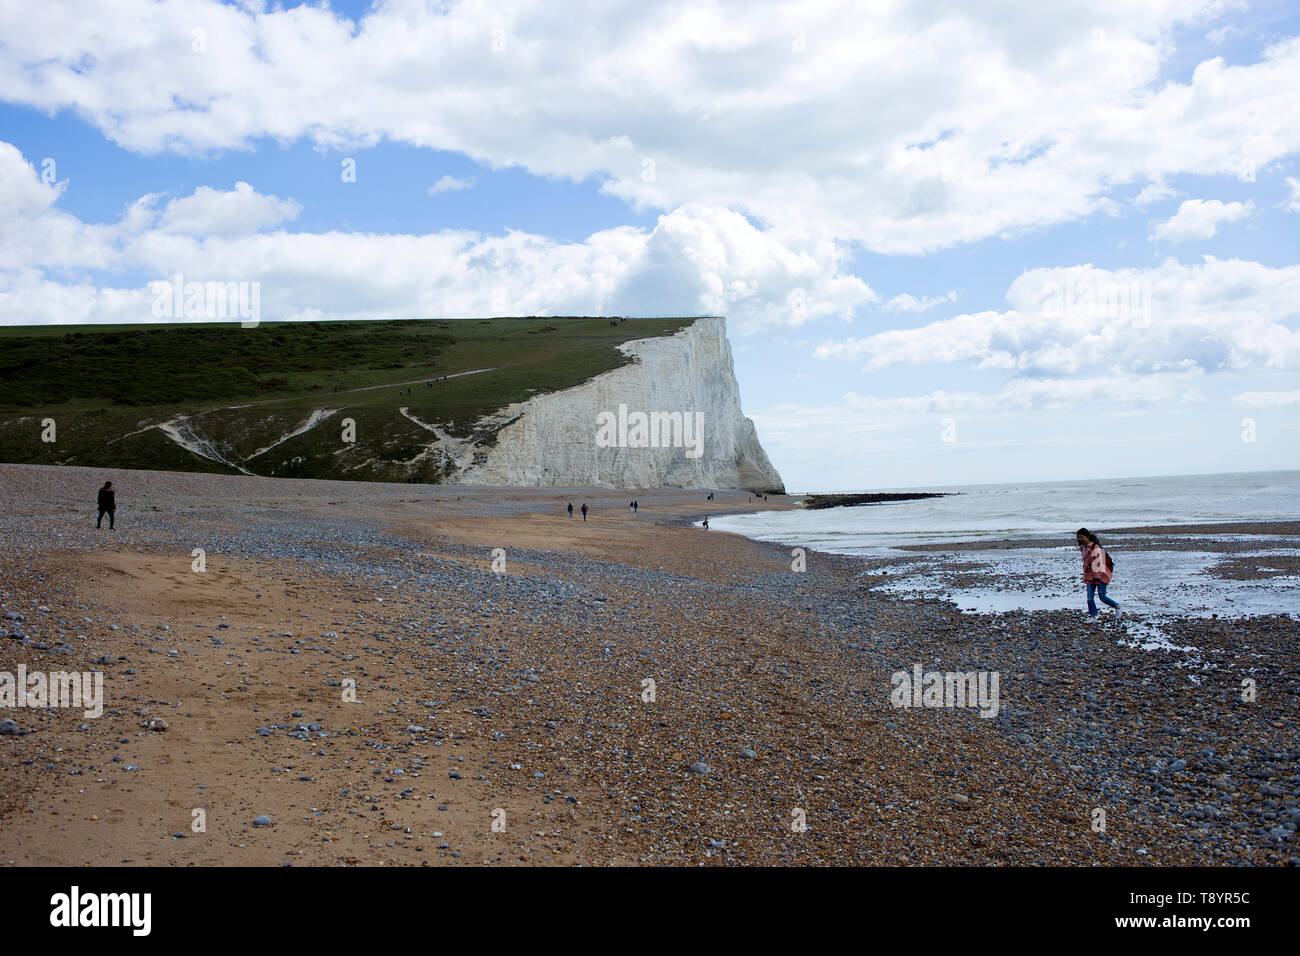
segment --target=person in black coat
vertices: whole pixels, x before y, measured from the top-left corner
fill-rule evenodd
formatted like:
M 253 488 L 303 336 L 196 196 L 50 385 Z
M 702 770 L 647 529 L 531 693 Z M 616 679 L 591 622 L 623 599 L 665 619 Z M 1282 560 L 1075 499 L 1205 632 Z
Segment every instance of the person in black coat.
M 110 523 L 110 530 L 114 530 L 115 518 L 115 492 L 110 481 L 106 481 L 104 485 L 98 492 L 98 511 L 97 528 L 102 527 L 102 520 L 105 514 L 109 515 Z

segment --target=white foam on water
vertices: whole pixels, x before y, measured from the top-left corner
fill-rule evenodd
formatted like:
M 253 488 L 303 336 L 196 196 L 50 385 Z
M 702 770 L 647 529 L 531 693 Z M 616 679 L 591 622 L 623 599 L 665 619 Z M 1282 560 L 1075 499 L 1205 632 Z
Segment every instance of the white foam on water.
M 1131 648 L 1152 651 L 1156 650 L 1172 652 L 1198 653 L 1200 649 L 1190 646 L 1181 646 L 1173 643 L 1159 627 L 1151 622 L 1134 620 L 1127 623 L 1124 629 L 1129 640 L 1119 640 L 1121 645 Z

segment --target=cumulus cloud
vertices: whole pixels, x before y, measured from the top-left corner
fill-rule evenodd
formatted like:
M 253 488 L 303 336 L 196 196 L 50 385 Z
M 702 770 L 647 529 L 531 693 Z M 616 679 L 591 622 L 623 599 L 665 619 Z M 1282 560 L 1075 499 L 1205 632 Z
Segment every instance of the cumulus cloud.
M 1155 0 L 1139 3 L 1074 0 L 1027 6 L 1010 17 L 1001 3 L 866 5 L 840 0 L 793 5 L 770 0 L 663 1 L 621 0 L 586 6 L 579 18 L 565 5 L 395 0 L 373 5 L 357 23 L 321 5 L 273 6 L 200 0 L 46 0 L 38 5 L 0 5 L 0 87 L 6 100 L 49 112 L 74 110 L 129 150 L 201 154 L 246 147 L 264 137 L 289 142 L 305 137 L 326 148 L 391 141 L 463 153 L 494 167 L 516 165 L 538 175 L 597 179 L 639 209 L 670 210 L 699 201 L 745 212 L 763 223 L 861 243 L 879 253 L 915 253 L 1116 210 L 1107 193 L 1126 184 L 1180 175 L 1236 174 L 1245 153 L 1260 171 L 1300 149 L 1300 125 L 1293 121 L 1293 91 L 1300 83 L 1300 38 L 1275 42 L 1248 64 L 1206 59 L 1185 79 L 1163 78 L 1179 30 L 1216 27 L 1225 6 L 1215 0 Z
M 87 269 L 108 268 L 118 254 L 116 246 L 120 232 L 116 227 L 85 223 L 59 210 L 55 204 L 63 191 L 63 185 L 47 184 L 33 165 L 11 144 L 0 140 L 0 272 L 20 273 L 40 267 L 60 268 L 70 264 Z M 129 209 L 124 220 L 140 226 L 154 219 L 152 204 L 156 197 L 146 195 Z
M 1177 212 L 1168 220 L 1153 225 L 1152 238 L 1159 240 L 1165 240 L 1174 243 L 1205 240 L 1215 235 L 1221 223 L 1237 221 L 1248 216 L 1254 207 L 1253 201 L 1224 203 L 1218 200 L 1188 199 L 1181 203 Z
M 471 188 L 477 183 L 475 177 L 459 178 L 448 174 L 443 176 L 428 188 L 428 195 L 434 195 L 445 192 L 465 190 Z
M 1116 369 L 1137 374 L 1199 369 L 1207 372 L 1300 369 L 1300 332 L 1289 327 L 1300 308 L 1300 266 L 1272 268 L 1253 262 L 1206 257 L 1200 264 L 1184 265 L 1170 258 L 1154 268 L 1108 271 L 1090 265 L 1026 271 L 1013 282 L 1006 294 L 1012 309 L 964 314 L 911 329 L 894 330 L 819 345 L 813 355 L 819 359 L 865 360 L 867 371 L 902 364 L 920 365 L 969 362 L 979 367 L 1048 375 L 1080 375 L 1093 370 Z
M 744 316 L 749 324 L 798 326 L 812 319 L 825 317 L 850 318 L 854 307 L 877 300 L 877 295 L 861 280 L 837 271 L 842 253 L 834 243 L 776 230 L 760 231 L 743 216 L 715 206 L 690 204 L 661 217 L 613 297 L 611 311 L 622 314 L 712 314 Z
M 35 169 L 12 144 L 0 140 L 0 218 L 31 216 L 46 210 L 57 200 L 62 191 L 63 186 L 45 182 Z
M 247 234 L 296 218 L 302 209 L 297 202 L 257 193 L 249 183 L 240 180 L 232 191 L 219 191 L 206 186 L 199 186 L 192 195 L 170 201 L 162 212 L 160 227 L 163 231 L 199 236 L 233 236 Z
M 849 318 L 855 308 L 877 297 L 862 280 L 841 272 L 842 251 L 835 243 L 796 232 L 760 228 L 735 211 L 693 203 L 660 217 L 653 229 L 622 227 L 597 232 L 576 243 L 515 231 L 497 236 L 450 230 L 429 235 L 290 232 L 266 227 L 298 215 L 298 203 L 263 195 L 242 181 L 229 193 L 202 187 L 156 211 L 158 195 L 141 196 L 115 224 L 87 224 L 49 204 L 50 190 L 16 150 L 0 143 L 0 202 L 26 213 L 0 218 L 0 322 L 10 324 L 153 321 L 147 284 L 117 288 L 83 279 L 67 282 L 65 275 L 97 270 L 167 279 L 179 271 L 189 282 L 259 281 L 262 318 L 447 317 L 510 314 L 725 314 L 739 333 L 769 325 L 795 325 L 819 317 Z

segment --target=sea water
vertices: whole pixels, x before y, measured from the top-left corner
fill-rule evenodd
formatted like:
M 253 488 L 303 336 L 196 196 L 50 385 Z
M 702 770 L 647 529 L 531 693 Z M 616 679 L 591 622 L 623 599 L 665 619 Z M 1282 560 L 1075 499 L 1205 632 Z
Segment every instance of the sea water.
M 1205 541 L 1206 549 L 1126 550 L 1124 544 L 1138 536 L 1104 534 L 1106 528 L 1300 520 L 1300 471 L 1115 479 L 1090 481 L 896 489 L 953 492 L 947 497 L 828 509 L 767 512 L 712 518 L 711 527 L 765 541 L 874 558 L 899 557 L 880 589 L 908 596 L 942 597 L 971 612 L 1084 608 L 1081 561 L 1073 533 L 1082 525 L 1096 530 L 1117 563 L 1110 596 L 1135 615 L 1208 615 L 1300 614 L 1300 578 L 1290 573 L 1252 580 L 1231 580 L 1212 573 L 1221 560 L 1300 554 L 1300 538 L 1283 535 L 1180 536 L 1180 541 Z M 963 542 L 989 542 L 990 548 L 912 552 L 898 550 L 907 545 L 938 545 Z M 1219 554 L 1208 545 L 1232 538 L 1245 544 L 1245 550 Z M 1060 544 L 1050 548 L 991 546 L 1009 540 Z M 961 585 L 950 583 L 951 572 L 961 565 Z

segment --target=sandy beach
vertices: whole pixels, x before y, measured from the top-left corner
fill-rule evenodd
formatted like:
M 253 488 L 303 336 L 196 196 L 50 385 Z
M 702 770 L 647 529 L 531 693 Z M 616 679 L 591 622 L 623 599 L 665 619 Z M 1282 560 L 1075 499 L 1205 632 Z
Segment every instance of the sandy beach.
M 358 483 L 0 465 L 5 556 L 0 568 L 0 671 L 102 671 L 106 701 L 98 719 L 75 709 L 0 709 L 20 730 L 0 738 L 0 862 L 9 865 L 563 865 L 1294 864 L 1300 813 L 1297 622 L 1289 617 L 1184 620 L 1176 635 L 1200 649 L 1195 668 L 1134 644 L 1118 622 L 1062 611 L 967 615 L 943 600 L 907 600 L 873 590 L 880 568 L 849 557 L 808 552 L 804 571 L 789 549 L 691 526 L 705 515 L 791 506 L 792 498 L 753 501 L 745 492 L 538 490 Z M 946 672 L 996 672 L 1001 684 L 996 717 L 968 708 L 894 707 L 890 676 L 916 667 Z M 95 529 L 94 491 L 108 478 L 118 487 L 117 530 Z

